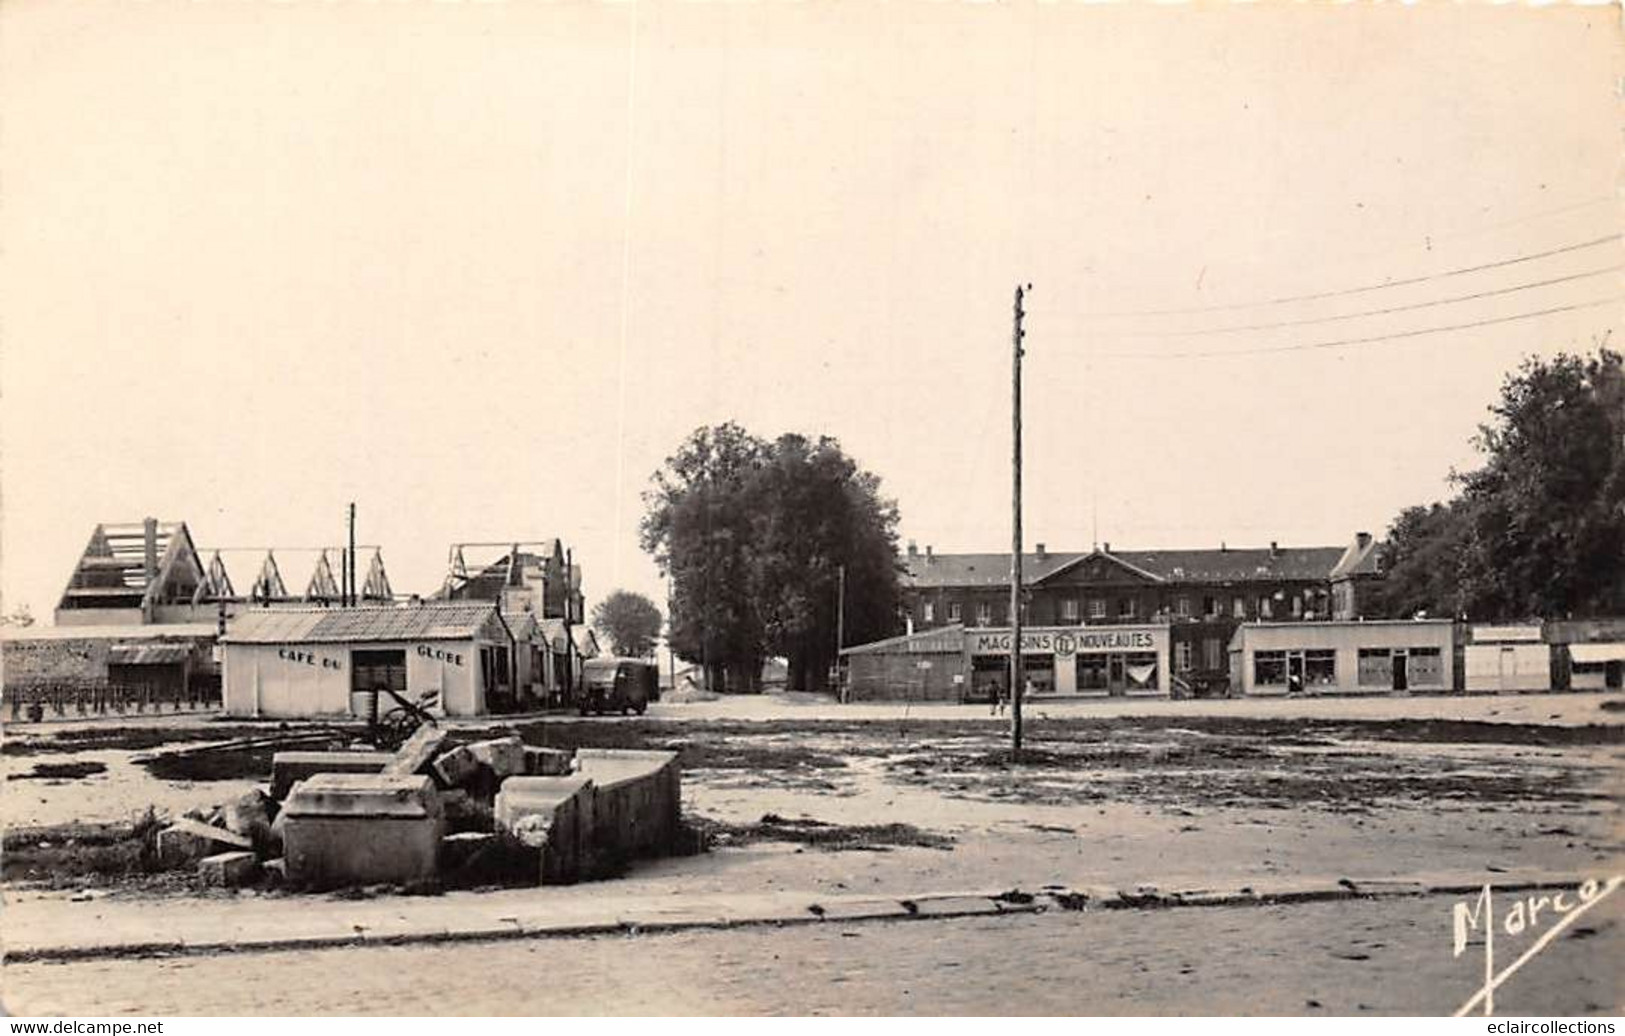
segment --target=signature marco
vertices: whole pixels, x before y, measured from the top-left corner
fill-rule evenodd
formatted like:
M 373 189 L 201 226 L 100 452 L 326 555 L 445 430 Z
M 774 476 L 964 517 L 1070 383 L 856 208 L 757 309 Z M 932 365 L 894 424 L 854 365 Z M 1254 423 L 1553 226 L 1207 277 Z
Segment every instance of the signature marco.
M 1576 889 L 1528 895 L 1515 901 L 1500 919 L 1501 932 L 1512 937 L 1539 931 L 1538 938 L 1515 960 L 1497 973 L 1495 965 L 1494 948 L 1497 927 L 1491 885 L 1485 884 L 1474 902 L 1456 902 L 1452 909 L 1454 956 L 1459 958 L 1468 949 L 1469 935 L 1482 930 L 1484 951 L 1484 984 L 1454 1015 L 1461 1018 L 1481 1005 L 1484 1016 L 1493 1013 L 1494 991 L 1543 950 L 1582 915 L 1625 883 L 1625 875 L 1616 875 L 1603 882 L 1589 878 Z

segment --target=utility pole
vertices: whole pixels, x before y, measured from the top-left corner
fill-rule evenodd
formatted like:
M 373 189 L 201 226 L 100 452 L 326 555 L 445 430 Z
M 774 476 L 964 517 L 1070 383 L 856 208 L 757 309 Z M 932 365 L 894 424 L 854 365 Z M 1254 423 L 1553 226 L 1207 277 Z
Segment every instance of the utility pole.
M 1023 549 L 1022 524 L 1022 440 L 1021 366 L 1023 354 L 1023 303 L 1025 294 L 1032 286 L 1018 286 L 1015 291 L 1012 349 L 1012 474 L 1012 544 L 1010 608 L 1011 622 L 1010 674 L 1011 678 L 1011 740 L 1012 762 L 1019 762 L 1022 750 L 1023 730 L 1022 712 L 1024 681 L 1024 671 L 1021 640 L 1023 624 L 1021 620 Z
M 838 570 L 837 627 L 835 662 L 835 670 L 837 685 L 838 700 L 844 704 L 846 700 L 846 690 L 841 668 L 841 651 L 844 646 L 844 612 L 846 567 L 843 563 Z
M 350 502 L 348 510 L 348 551 L 347 568 L 348 572 L 347 607 L 353 607 L 357 604 L 356 581 L 356 553 L 355 532 L 356 510 L 355 502 Z

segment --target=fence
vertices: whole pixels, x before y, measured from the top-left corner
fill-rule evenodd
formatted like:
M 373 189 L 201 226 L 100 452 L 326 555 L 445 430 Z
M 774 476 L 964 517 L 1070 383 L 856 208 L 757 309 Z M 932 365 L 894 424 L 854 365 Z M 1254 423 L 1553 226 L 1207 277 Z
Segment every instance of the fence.
M 78 681 L 71 683 L 42 683 L 5 687 L 3 693 L 12 721 L 26 717 L 31 721 L 41 719 L 47 714 L 65 718 L 71 710 L 77 716 L 162 712 L 166 706 L 172 711 L 220 708 L 221 696 L 218 681 L 195 678 L 184 686 L 175 682 L 140 682 Z

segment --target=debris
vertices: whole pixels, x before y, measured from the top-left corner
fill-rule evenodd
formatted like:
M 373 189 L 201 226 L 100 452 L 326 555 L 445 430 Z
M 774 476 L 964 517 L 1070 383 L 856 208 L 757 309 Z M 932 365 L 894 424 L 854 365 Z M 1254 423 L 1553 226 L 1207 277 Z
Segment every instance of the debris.
M 234 851 L 207 856 L 198 862 L 198 876 L 201 885 L 208 887 L 238 888 L 252 881 L 258 869 L 258 862 L 254 853 L 245 851 Z
M 571 772 L 573 754 L 565 750 L 538 746 L 524 745 L 522 749 L 524 754 L 525 774 L 532 776 L 565 776 Z
M 516 735 L 473 743 L 466 748 L 479 763 L 492 772 L 499 783 L 507 777 L 526 774 L 526 755 L 523 744 Z
M 359 751 L 288 751 L 275 753 L 272 758 L 271 797 L 279 801 L 285 800 L 295 783 L 318 773 L 379 773 L 397 757 L 388 752 Z
M 417 729 L 399 749 L 381 771 L 384 775 L 399 776 L 416 774 L 422 771 L 441 750 L 449 735 L 444 731 L 426 724 Z
M 590 874 L 592 867 L 594 790 L 591 778 L 575 777 L 512 777 L 505 780 L 495 802 L 495 818 L 498 829 L 528 848 L 540 851 L 538 884 L 570 883 Z
M 440 786 L 446 788 L 455 788 L 472 783 L 481 770 L 481 764 L 469 746 L 455 747 L 439 756 L 433 762 L 431 769 L 433 775 Z
M 272 820 L 277 810 L 277 803 L 262 791 L 254 789 L 225 804 L 222 810 L 224 823 L 227 830 L 248 838 L 257 850 L 264 850 L 272 844 Z
M 318 774 L 298 784 L 278 817 L 283 821 L 284 857 L 290 885 L 325 888 L 383 883 L 410 885 L 438 880 L 438 856 L 444 825 L 442 806 L 430 779 L 420 775 Z
M 224 848 L 240 850 L 252 849 L 251 840 L 222 828 L 210 826 L 182 817 L 158 833 L 157 842 L 159 860 L 164 867 L 188 866 Z

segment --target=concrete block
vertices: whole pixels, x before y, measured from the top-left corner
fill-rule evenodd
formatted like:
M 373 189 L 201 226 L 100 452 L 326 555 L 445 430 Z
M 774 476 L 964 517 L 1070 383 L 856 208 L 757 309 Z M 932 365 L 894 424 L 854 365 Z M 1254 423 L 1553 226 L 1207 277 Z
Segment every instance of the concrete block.
M 258 861 L 253 852 L 233 851 L 205 857 L 198 862 L 198 875 L 201 884 L 208 887 L 238 888 L 253 881 L 258 870 Z
M 510 776 L 525 775 L 526 757 L 523 744 L 516 735 L 504 738 L 487 740 L 470 744 L 467 748 L 477 761 L 491 772 L 498 782 Z
M 565 776 L 571 772 L 573 753 L 560 749 L 526 745 L 522 748 L 525 759 L 525 774 L 532 776 Z
M 454 748 L 438 756 L 433 762 L 431 771 L 437 781 L 442 787 L 453 788 L 471 784 L 480 773 L 481 763 L 468 746 Z
M 253 847 L 249 838 L 183 817 L 158 833 L 157 846 L 160 863 L 166 867 L 190 866 L 207 856 L 226 850 L 249 850 Z
M 573 777 L 511 777 L 504 781 L 495 802 L 495 820 L 498 830 L 518 843 L 539 852 L 539 881 L 543 884 L 569 883 L 594 874 L 596 854 L 593 842 L 593 785 L 589 778 Z
M 595 786 L 595 830 L 593 838 L 594 847 L 612 858 L 624 859 L 664 855 L 673 849 L 681 822 L 680 777 L 676 752 L 591 749 L 581 749 L 576 752 L 577 774 L 591 778 Z
M 997 902 L 987 895 L 956 895 L 924 897 L 908 901 L 915 907 L 910 913 L 922 917 L 950 917 L 974 915 L 997 914 L 1003 912 Z
M 274 753 L 272 762 L 271 797 L 281 802 L 286 799 L 294 783 L 319 773 L 379 773 L 397 756 L 386 752 L 362 751 L 319 752 L 313 751 L 284 751 Z
M 418 775 L 319 774 L 304 781 L 293 791 L 283 810 L 284 855 L 289 883 L 299 886 L 317 888 L 372 884 L 416 885 L 436 881 L 444 819 L 440 802 L 430 778 Z
M 426 724 L 415 731 L 394 755 L 381 772 L 386 775 L 399 776 L 421 773 L 441 751 L 447 740 L 447 732 Z

